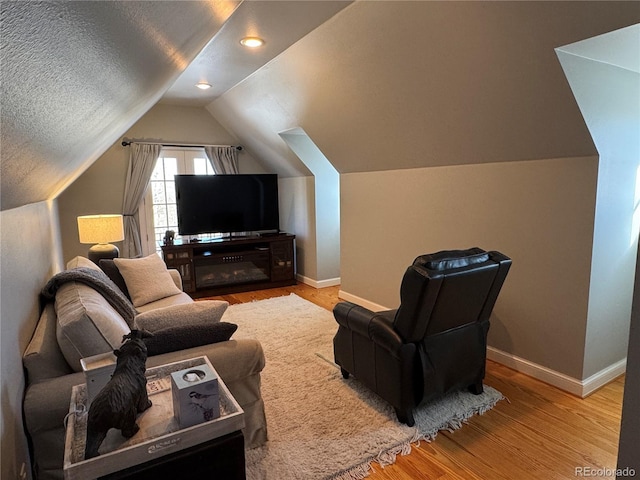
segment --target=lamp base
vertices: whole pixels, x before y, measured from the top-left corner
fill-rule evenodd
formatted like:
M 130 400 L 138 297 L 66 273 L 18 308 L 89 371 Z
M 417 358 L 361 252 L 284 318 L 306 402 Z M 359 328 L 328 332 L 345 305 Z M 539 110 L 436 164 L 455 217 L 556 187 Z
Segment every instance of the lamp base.
M 88 255 L 88 259 L 95 263 L 97 265 L 100 259 L 111 259 L 119 257 L 119 249 L 115 245 L 109 244 L 97 244 L 92 246 L 89 250 Z

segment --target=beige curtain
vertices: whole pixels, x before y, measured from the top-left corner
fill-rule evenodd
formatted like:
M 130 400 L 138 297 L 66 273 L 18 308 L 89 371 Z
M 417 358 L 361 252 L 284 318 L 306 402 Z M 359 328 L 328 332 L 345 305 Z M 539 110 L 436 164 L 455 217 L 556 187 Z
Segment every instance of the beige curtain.
M 207 156 L 216 174 L 239 174 L 238 161 L 238 155 L 236 147 L 222 147 L 206 146 L 204 149 Z
M 162 148 L 162 144 L 142 144 L 130 143 L 130 155 L 125 187 L 123 204 L 124 226 L 125 235 L 122 252 L 124 258 L 133 258 L 142 254 L 142 249 L 139 226 L 136 215 L 147 188 L 157 159 Z

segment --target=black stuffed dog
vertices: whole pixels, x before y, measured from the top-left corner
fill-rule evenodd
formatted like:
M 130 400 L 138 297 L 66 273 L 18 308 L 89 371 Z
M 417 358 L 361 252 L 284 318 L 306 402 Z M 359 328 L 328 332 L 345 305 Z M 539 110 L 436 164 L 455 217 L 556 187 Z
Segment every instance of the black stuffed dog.
M 145 372 L 146 368 L 147 350 L 143 339 L 152 336 L 149 332 L 138 330 L 133 330 L 123 337 L 123 345 L 118 349 L 114 350 L 117 360 L 115 370 L 110 380 L 96 396 L 89 408 L 85 452 L 85 460 L 99 455 L 98 450 L 105 438 L 109 429 L 113 428 L 120 429 L 123 436 L 129 439 L 140 429 L 136 422 L 137 414 L 149 408 L 152 404 L 147 395 Z

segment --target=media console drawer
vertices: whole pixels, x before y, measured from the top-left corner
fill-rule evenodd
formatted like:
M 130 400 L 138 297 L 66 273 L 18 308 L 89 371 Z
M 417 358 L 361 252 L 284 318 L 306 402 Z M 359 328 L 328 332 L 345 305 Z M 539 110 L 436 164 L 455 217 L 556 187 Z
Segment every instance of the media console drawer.
M 218 239 L 208 242 L 178 243 L 161 247 L 167 268 L 177 268 L 183 275 L 183 283 L 184 291 L 195 297 L 207 296 L 291 285 L 295 284 L 295 236 L 286 234 L 225 239 Z

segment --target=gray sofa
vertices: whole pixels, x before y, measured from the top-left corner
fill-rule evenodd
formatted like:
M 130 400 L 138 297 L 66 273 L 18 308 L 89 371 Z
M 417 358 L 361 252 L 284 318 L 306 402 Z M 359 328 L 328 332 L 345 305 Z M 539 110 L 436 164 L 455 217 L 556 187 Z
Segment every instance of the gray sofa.
M 23 362 L 26 372 L 26 385 L 23 408 L 26 429 L 30 444 L 34 477 L 38 480 L 63 478 L 63 459 L 65 434 L 64 419 L 68 412 L 72 386 L 84 383 L 84 375 L 76 361 L 88 352 L 70 348 L 74 333 L 96 339 L 91 346 L 93 354 L 104 353 L 95 350 L 110 351 L 122 341 L 122 329 L 128 329 L 126 323 L 122 326 L 115 310 L 103 297 L 90 287 L 79 282 L 70 282 L 59 288 L 56 301 L 45 305 L 32 339 L 23 356 Z M 257 340 L 243 339 L 231 340 L 150 356 L 146 367 L 150 367 L 206 355 L 245 412 L 245 448 L 252 448 L 262 445 L 267 439 L 266 421 L 260 389 L 260 375 L 265 363 L 262 347 Z M 180 275 L 176 270 L 168 270 L 175 289 L 173 294 L 136 307 L 138 312 L 151 312 L 176 305 L 190 304 L 194 301 L 183 292 Z M 84 257 L 78 257 L 67 264 L 67 269 L 78 267 L 100 269 Z M 73 317 L 73 322 L 66 322 L 58 318 L 59 314 L 67 319 Z M 155 284 L 157 279 L 149 278 L 149 284 Z

